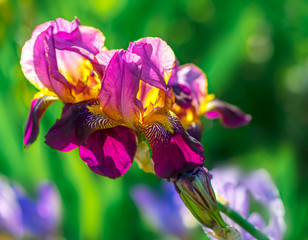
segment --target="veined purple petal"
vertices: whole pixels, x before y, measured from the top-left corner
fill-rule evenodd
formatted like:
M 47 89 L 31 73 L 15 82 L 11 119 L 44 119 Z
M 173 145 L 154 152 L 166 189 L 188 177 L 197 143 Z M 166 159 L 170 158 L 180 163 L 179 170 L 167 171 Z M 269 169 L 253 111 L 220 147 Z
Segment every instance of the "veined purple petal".
M 207 104 L 207 113 L 204 115 L 208 118 L 220 118 L 223 125 L 227 127 L 234 128 L 241 126 L 246 125 L 251 121 L 251 116 L 248 114 L 246 114 L 240 110 L 240 109 L 235 106 L 219 100 L 216 99 L 211 101 Z
M 49 96 L 42 96 L 44 97 L 34 99 L 32 100 L 30 112 L 28 118 L 25 129 L 24 135 L 24 139 L 23 141 L 25 146 L 27 147 L 35 141 L 39 133 L 39 123 L 49 105 L 58 99 L 57 97 Z
M 152 156 L 154 163 L 154 169 L 157 176 L 161 178 L 166 178 L 175 177 L 179 173 L 191 170 L 203 164 L 204 160 L 203 148 L 201 144 L 187 133 L 182 126 L 176 115 L 171 112 L 168 112 L 164 109 L 159 109 L 144 118 L 144 123 L 141 129 L 148 141 L 151 147 Z
M 109 177 L 113 179 L 117 178 L 121 176 L 128 170 L 131 165 L 137 148 L 136 141 L 136 137 L 134 132 L 128 128 L 123 126 L 97 131 L 90 135 L 85 143 L 80 146 L 79 153 L 81 158 L 88 166 L 92 171 L 100 175 Z
M 45 137 L 46 138 L 45 143 L 52 148 L 65 152 L 70 151 L 84 143 L 87 139 L 89 135 L 98 130 L 108 128 L 114 127 L 120 124 L 112 120 L 104 115 L 103 112 L 95 113 L 90 111 L 88 107 L 99 107 L 98 102 L 92 101 L 88 101 L 72 104 L 66 104 L 63 109 L 61 119 L 57 120 L 55 124 L 49 130 Z
M 191 102 L 196 110 L 197 114 L 199 114 L 199 106 L 204 102 L 207 95 L 207 80 L 205 75 L 203 71 L 199 68 L 193 64 L 188 64 L 180 66 L 176 69 L 176 74 L 173 74 L 168 85 L 172 87 L 175 92 L 175 95 L 178 96 L 182 93 L 191 97 Z M 178 98 L 178 101 L 175 102 L 182 107 L 181 103 L 181 98 Z M 188 107 L 191 105 L 187 106 Z
M 98 97 L 101 103 L 102 108 L 106 115 L 115 120 L 125 122 L 125 124 L 134 129 L 141 113 L 136 103 L 137 101 L 136 97 L 138 90 L 139 86 L 139 82 L 141 70 L 141 58 L 136 55 L 126 51 L 121 50 L 114 54 L 108 66 L 103 79 L 101 91 Z
M 167 84 L 172 72 L 172 70 L 175 66 L 175 56 L 171 48 L 163 40 L 159 38 L 155 38 L 147 37 L 148 38 L 143 38 L 135 42 L 130 43 L 127 50 L 138 55 L 142 58 L 143 64 L 141 76 L 141 79 L 145 82 L 165 91 L 167 90 Z

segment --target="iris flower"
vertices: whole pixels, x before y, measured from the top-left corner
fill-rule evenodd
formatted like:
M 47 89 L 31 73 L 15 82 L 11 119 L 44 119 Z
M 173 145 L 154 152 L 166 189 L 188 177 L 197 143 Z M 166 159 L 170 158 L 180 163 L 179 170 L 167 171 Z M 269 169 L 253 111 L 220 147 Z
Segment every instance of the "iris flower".
M 24 140 L 26 147 L 37 138 L 39 121 L 47 107 L 54 101 L 60 99 L 65 103 L 61 118 L 51 127 L 46 136 L 46 142 L 50 147 L 62 151 L 70 151 L 78 146 L 81 159 L 96 173 L 111 178 L 121 177 L 129 168 L 135 156 L 137 145 L 137 136 L 142 135 L 148 142 L 150 146 L 156 175 L 161 178 L 175 177 L 178 173 L 188 171 L 203 164 L 204 160 L 203 149 L 200 143 L 193 138 L 185 131 L 178 118 L 171 110 L 174 102 L 174 96 L 172 88 L 168 87 L 168 82 L 176 63 L 176 59 L 172 50 L 165 42 L 158 38 L 145 38 L 130 44 L 128 50 L 106 50 L 103 45 L 105 37 L 97 30 L 89 27 L 81 26 L 77 19 L 70 23 L 62 19 L 58 19 L 54 22 L 48 22 L 37 27 L 34 31 L 31 38 L 25 45 L 22 52 L 21 63 L 24 73 L 31 83 L 40 90 L 40 94 L 34 98 L 26 128 Z
M 229 205 L 229 207 L 235 210 L 255 226 L 272 239 L 277 240 L 282 240 L 285 230 L 284 212 L 285 212 L 283 203 L 280 198 L 279 193 L 270 176 L 267 171 L 263 170 L 263 169 L 255 171 L 250 174 L 244 175 L 238 168 L 216 168 L 211 171 L 212 179 L 212 184 L 218 200 Z M 241 233 L 243 240 L 251 240 L 255 238 L 238 226 L 231 220 L 222 214 L 226 221 L 236 226 L 236 227 Z M 263 216 L 257 212 L 251 212 L 250 207 L 253 204 L 258 206 L 258 209 L 263 209 Z M 264 215 L 269 218 L 268 219 L 264 218 Z M 205 228 L 206 232 L 209 230 Z
M 0 176 L 0 232 L 5 232 L 17 238 L 28 236 L 34 237 L 38 239 L 43 239 L 57 235 L 57 230 L 61 215 L 59 192 L 57 190 L 51 183 L 41 183 L 38 189 L 38 198 L 35 200 L 26 195 L 22 188 L 14 183 L 10 183 L 4 176 Z
M 21 59 L 21 65 L 23 72 L 26 77 L 39 91 L 34 97 L 31 104 L 31 109 L 25 131 L 24 144 L 28 146 L 35 141 L 39 132 L 39 122 L 44 113 L 49 105 L 55 101 L 61 100 L 65 103 L 75 103 L 95 98 L 99 94 L 101 84 L 99 76 L 99 69 L 94 70 L 94 56 L 104 48 L 104 42 L 105 38 L 100 31 L 91 27 L 81 26 L 79 21 L 76 17 L 72 23 L 62 19 L 58 19 L 43 24 L 36 27 L 32 34 L 31 39 L 26 42 L 22 50 Z
M 214 98 L 214 94 L 208 94 L 207 85 L 207 79 L 202 70 L 193 64 L 187 64 L 180 66 L 177 65 L 169 81 L 168 85 L 171 86 L 175 95 L 175 103 L 172 110 L 176 113 L 185 129 L 198 140 L 200 140 L 202 135 L 202 125 L 200 119 L 201 115 L 211 119 L 219 118 L 224 126 L 231 128 L 235 128 L 243 125 L 247 125 L 251 121 L 251 116 L 245 113 L 235 106 Z
M 133 188 L 131 192 L 132 198 L 136 202 L 136 206 L 140 209 L 141 214 L 151 223 L 153 227 L 156 227 L 158 231 L 174 235 L 180 238 L 187 239 L 190 230 L 198 225 L 197 221 L 186 207 L 177 193 L 172 183 L 164 182 L 157 192 L 148 186 L 144 185 L 138 185 Z

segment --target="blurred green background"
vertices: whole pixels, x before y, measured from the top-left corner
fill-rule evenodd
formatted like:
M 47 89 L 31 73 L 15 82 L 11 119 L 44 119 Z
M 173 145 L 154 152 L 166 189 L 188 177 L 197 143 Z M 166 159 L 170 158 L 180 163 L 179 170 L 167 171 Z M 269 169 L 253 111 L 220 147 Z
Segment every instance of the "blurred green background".
M 27 118 L 31 100 L 36 90 L 23 76 L 19 62 L 22 45 L 29 39 L 34 28 L 41 23 L 61 17 L 70 21 L 77 15 L 83 25 L 93 26 L 101 30 L 106 37 L 107 48 L 127 48 L 129 42 L 148 36 L 157 36 L 163 38 L 172 48 L 181 64 L 192 62 L 199 66 L 206 72 L 209 82 L 209 92 L 215 93 L 216 97 L 236 105 L 252 115 L 253 119 L 249 126 L 233 130 L 222 127 L 218 121 L 203 120 L 205 125 L 203 141 L 208 167 L 212 168 L 223 163 L 237 163 L 249 169 L 265 168 L 269 171 L 279 190 L 286 209 L 287 232 L 284 239 L 308 239 L 307 231 L 308 227 L 308 166 L 306 158 L 308 152 L 308 2 L 297 0 L 266 1 L 258 0 L 253 2 L 242 0 L 229 1 L 199 0 L 158 0 L 154 1 L 132 0 L 91 0 L 87 1 L 65 0 L 0 0 L 0 116 L 0 173 L 20 182 L 28 191 L 34 193 L 34 188 L 40 180 L 47 179 L 55 182 L 60 191 L 63 202 L 63 219 L 60 230 L 65 239 L 160 239 L 164 238 L 144 221 L 130 196 L 130 188 L 139 182 L 156 186 L 160 182 L 154 175 L 143 173 L 135 163 L 123 178 L 112 180 L 93 174 L 80 159 L 77 150 L 69 153 L 61 153 L 50 148 L 44 144 L 44 135 L 60 115 L 61 103 L 55 103 L 47 111 L 41 123 L 40 135 L 37 141 L 28 149 L 24 151 L 22 142 L 24 126 Z M 197 234 L 196 239 L 206 239 L 201 230 Z

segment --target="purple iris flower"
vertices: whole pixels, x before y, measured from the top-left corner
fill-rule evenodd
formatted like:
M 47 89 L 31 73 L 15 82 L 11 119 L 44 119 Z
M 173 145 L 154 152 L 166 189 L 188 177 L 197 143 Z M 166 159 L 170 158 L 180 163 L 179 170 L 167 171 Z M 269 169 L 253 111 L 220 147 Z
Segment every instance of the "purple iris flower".
M 60 202 L 59 194 L 56 188 L 52 185 L 48 183 L 42 183 L 39 187 L 37 193 L 37 199 L 35 200 L 27 196 L 21 187 L 20 187 L 15 184 L 10 184 L 4 177 L 0 177 L 0 232 L 3 231 L 17 238 L 21 238 L 26 236 L 41 239 L 45 239 L 56 235 L 61 215 Z
M 202 131 L 202 125 L 199 119 L 203 115 L 208 118 L 214 119 L 215 118 L 219 118 L 224 126 L 231 128 L 235 128 L 243 125 L 247 125 L 251 121 L 251 116 L 243 112 L 238 108 L 232 105 L 219 100 L 215 99 L 213 94 L 208 94 L 207 87 L 207 79 L 203 71 L 193 64 L 185 64 L 187 65 L 177 66 L 170 79 L 168 85 L 171 86 L 175 95 L 175 103 L 173 110 L 179 118 L 185 129 L 197 139 L 200 140 Z
M 72 23 L 60 18 L 53 21 L 47 22 L 35 28 L 32 34 L 31 39 L 26 42 L 23 48 L 20 61 L 23 72 L 26 77 L 40 92 L 35 95 L 31 105 L 31 109 L 25 131 L 24 144 L 28 146 L 35 141 L 39 132 L 39 121 L 50 104 L 59 99 L 66 103 L 73 103 L 88 100 L 97 97 L 100 90 L 100 76 L 103 70 L 95 62 L 94 56 L 104 49 L 104 42 L 105 38 L 100 31 L 91 27 L 81 26 L 79 21 L 76 17 Z
M 211 171 L 212 179 L 212 185 L 216 194 L 217 199 L 224 203 L 228 204 L 231 208 L 239 213 L 251 223 L 272 239 L 277 240 L 282 239 L 285 231 L 284 210 L 284 206 L 281 200 L 277 189 L 267 172 L 263 169 L 252 172 L 250 175 L 245 175 L 235 168 L 216 168 Z M 269 216 L 268 221 L 264 220 L 259 213 L 250 211 L 250 205 L 253 201 L 258 203 L 265 209 Z M 243 240 L 255 239 L 249 234 L 232 221 L 222 214 L 226 221 L 235 226 L 241 233 Z
M 175 189 L 172 183 L 164 182 L 159 190 L 154 190 L 147 186 L 143 185 L 139 185 L 133 188 L 131 192 L 133 198 L 142 215 L 158 230 L 163 232 L 167 234 L 174 235 L 180 238 L 187 236 L 189 230 L 194 227 L 198 225 L 196 221 L 193 216 L 186 207 L 175 190 Z
M 163 178 L 175 177 L 178 173 L 188 171 L 204 163 L 203 149 L 200 143 L 193 138 L 185 131 L 178 118 L 171 110 L 174 102 L 174 95 L 172 89 L 167 84 L 176 64 L 176 60 L 173 51 L 165 42 L 158 38 L 144 38 L 130 44 L 127 50 L 107 50 L 103 47 L 104 37 L 98 30 L 88 27 L 81 26 L 77 18 L 71 23 L 58 18 L 55 22 L 49 22 L 41 25 L 35 29 L 31 39 L 25 45 L 22 52 L 21 63 L 24 74 L 29 80 L 34 85 L 41 91 L 39 97 L 34 98 L 26 128 L 24 141 L 27 146 L 37 138 L 39 121 L 47 107 L 55 100 L 60 99 L 65 103 L 61 118 L 51 127 L 46 136 L 46 142 L 50 147 L 62 151 L 69 151 L 79 146 L 79 155 L 93 172 L 111 178 L 121 177 L 130 167 L 134 158 L 137 147 L 137 135 L 147 140 L 151 148 L 154 170 L 157 176 Z

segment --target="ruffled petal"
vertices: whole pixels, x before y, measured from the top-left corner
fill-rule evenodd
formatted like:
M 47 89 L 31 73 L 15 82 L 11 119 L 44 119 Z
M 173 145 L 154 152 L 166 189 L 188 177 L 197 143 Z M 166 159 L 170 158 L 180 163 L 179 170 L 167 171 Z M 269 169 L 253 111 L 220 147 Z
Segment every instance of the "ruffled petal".
M 113 179 L 117 178 L 121 176 L 128 170 L 131 165 L 137 148 L 136 141 L 136 137 L 134 132 L 126 127 L 122 126 L 113 128 L 99 131 L 97 131 L 90 135 L 86 142 L 80 146 L 79 153 L 81 158 L 88 166 L 92 171 L 100 175 L 109 177 Z
M 75 20 L 71 23 L 63 19 L 56 19 L 56 21 L 50 21 L 40 25 L 36 27 L 32 34 L 31 39 L 26 42 L 22 50 L 21 61 L 20 61 L 23 72 L 28 80 L 36 87 L 41 90 L 47 89 L 52 90 L 52 86 L 50 82 L 48 63 L 47 59 L 49 54 L 46 52 L 46 34 L 50 35 L 47 38 L 49 40 L 51 35 L 59 33 L 68 34 L 72 32 L 77 29 L 80 24 L 78 19 L 76 17 Z M 50 49 L 54 44 L 52 39 L 52 42 L 48 44 Z
M 72 104 L 66 104 L 63 109 L 61 119 L 57 120 L 55 124 L 49 130 L 45 137 L 45 143 L 52 148 L 65 152 L 70 151 L 84 143 L 91 134 L 96 131 L 101 129 L 110 128 L 117 126 L 121 123 L 116 122 L 105 116 L 103 112 L 101 111 L 97 102 L 89 102 L 83 102 Z
M 21 63 L 22 70 L 26 78 L 37 88 L 41 90 L 46 89 L 46 88 L 52 90 L 48 73 L 48 66 L 46 57 L 45 53 L 44 42 L 45 32 L 47 28 L 52 24 L 49 22 L 44 24 L 37 27 L 34 31 L 31 39 L 27 41 L 22 49 L 21 56 L 20 65 Z
M 144 120 L 144 124 L 141 126 L 141 130 L 147 139 L 151 147 L 153 162 L 154 160 L 154 169 L 157 176 L 161 178 L 165 178 L 176 177 L 178 173 L 179 173 L 191 170 L 203 164 L 204 160 L 203 148 L 201 144 L 187 133 L 174 113 L 166 111 L 165 109 L 158 109 L 147 116 Z
M 142 70 L 141 79 L 145 82 L 165 91 L 167 90 L 167 85 L 176 61 L 175 56 L 171 48 L 167 44 L 167 43 L 159 38 L 153 38 L 149 37 L 147 38 L 143 38 L 135 42 L 130 43 L 128 50 L 129 51 L 138 55 L 142 58 L 143 62 L 143 66 Z
M 86 63 L 86 60 L 90 61 L 90 66 L 95 55 L 104 49 L 104 43 L 105 37 L 100 31 L 94 28 L 85 26 L 81 26 L 79 21 L 76 17 L 71 23 L 63 19 L 58 19 L 42 24 L 35 29 L 30 40 L 26 42 L 22 50 L 21 61 L 22 69 L 27 79 L 36 87 L 43 92 L 48 90 L 55 92 L 63 102 L 75 102 L 97 97 L 99 90 L 95 89 L 91 92 L 91 88 L 100 87 L 100 82 L 97 78 L 96 73 L 88 73 L 89 76 L 82 77 L 88 69 L 86 66 L 80 66 L 79 62 Z M 66 65 L 62 66 L 63 61 L 62 56 L 58 56 L 60 51 L 68 53 L 66 57 L 70 57 L 70 66 L 77 66 L 78 69 L 74 69 L 74 75 Z M 102 72 L 98 64 L 94 71 Z M 75 96 L 83 91 L 83 87 L 88 90 L 84 92 L 79 96 Z
M 39 123 L 49 105 L 58 99 L 57 97 L 49 96 L 42 96 L 44 97 L 34 99 L 32 100 L 30 112 L 28 118 L 25 129 L 23 142 L 24 142 L 25 147 L 27 147 L 35 141 L 39 133 Z
M 54 34 L 61 33 L 61 32 L 66 33 L 71 33 L 77 29 L 80 26 L 80 22 L 76 16 L 75 19 L 71 22 L 68 21 L 61 18 L 57 18 L 54 23 L 54 27 L 55 27 L 53 31 Z
M 102 82 L 102 86 L 101 91 L 98 97 L 101 103 L 102 108 L 106 115 L 115 120 L 125 122 L 126 125 L 134 129 L 140 116 L 140 110 L 137 105 L 136 95 L 138 91 L 140 75 L 141 71 L 141 58 L 134 54 L 130 53 L 126 51 L 121 50 L 114 54 L 106 70 L 104 78 Z
M 211 119 L 220 118 L 223 125 L 227 127 L 234 128 L 241 126 L 246 125 L 251 121 L 251 115 L 245 113 L 235 106 L 219 100 L 216 99 L 211 101 L 207 104 L 207 111 L 205 115 L 206 117 Z
M 74 102 L 74 97 L 72 96 L 69 83 L 65 78 L 59 71 L 58 66 L 56 52 L 54 44 L 53 35 L 52 36 L 53 27 L 49 27 L 46 31 L 45 33 L 44 42 L 45 53 L 47 57 L 48 75 L 50 79 L 50 83 L 53 90 L 59 97 L 59 98 L 65 102 Z
M 106 50 L 103 50 L 96 55 L 93 62 L 93 65 L 96 71 L 102 76 L 103 76 L 110 61 L 115 53 L 119 51 L 120 50 L 110 50 L 104 49 Z

